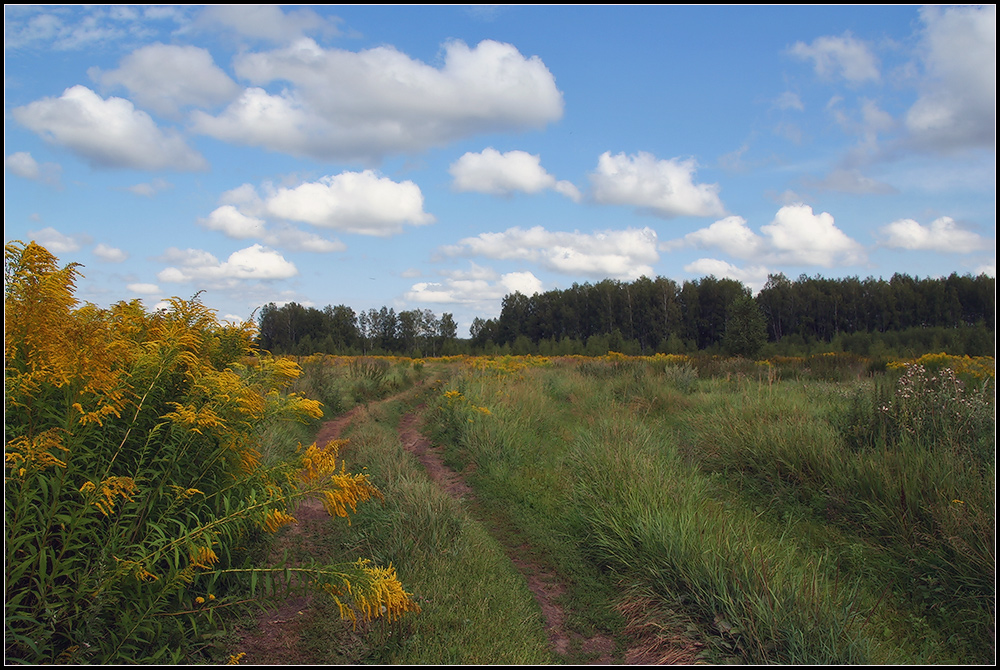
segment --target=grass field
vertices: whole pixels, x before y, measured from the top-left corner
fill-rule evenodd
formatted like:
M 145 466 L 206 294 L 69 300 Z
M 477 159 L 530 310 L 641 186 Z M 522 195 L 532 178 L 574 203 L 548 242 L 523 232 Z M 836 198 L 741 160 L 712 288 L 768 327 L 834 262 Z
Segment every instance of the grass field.
M 366 555 L 396 567 L 405 586 L 425 599 L 422 611 L 373 636 L 356 662 L 421 663 L 535 663 L 595 660 L 580 643 L 559 654 L 546 647 L 544 620 L 510 557 L 513 548 L 559 580 L 566 625 L 578 641 L 604 636 L 615 641 L 612 659 L 626 660 L 631 649 L 655 647 L 663 660 L 687 648 L 687 660 L 757 663 L 988 663 L 995 656 L 995 397 L 992 359 L 931 358 L 894 364 L 871 375 L 869 362 L 851 357 L 763 362 L 611 356 L 596 358 L 469 358 L 413 362 L 422 384 L 391 402 L 373 405 L 350 425 L 349 467 L 366 471 L 386 494 L 386 504 L 369 506 L 325 543 L 332 556 Z M 474 491 L 473 499 L 455 500 L 430 483 L 417 459 L 401 446 L 396 429 L 404 411 L 418 411 L 426 435 Z

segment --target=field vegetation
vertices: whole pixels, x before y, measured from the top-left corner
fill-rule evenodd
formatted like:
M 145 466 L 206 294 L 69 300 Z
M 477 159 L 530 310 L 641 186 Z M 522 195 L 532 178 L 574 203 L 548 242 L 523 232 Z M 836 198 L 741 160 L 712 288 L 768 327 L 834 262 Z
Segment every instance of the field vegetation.
M 75 267 L 63 268 L 40 246 L 14 244 L 5 255 L 5 659 L 13 663 L 268 662 L 245 654 L 240 642 L 263 625 L 252 607 L 275 607 L 291 594 L 315 594 L 294 627 L 297 663 L 520 664 L 599 662 L 932 664 L 989 663 L 995 660 L 995 359 L 938 353 L 909 357 L 833 352 L 748 358 L 714 352 L 540 356 L 272 356 L 253 347 L 252 331 L 219 324 L 197 298 L 149 315 L 135 302 L 103 310 L 74 303 Z M 463 485 L 458 494 L 429 478 L 425 450 L 432 450 Z M 542 575 L 550 584 L 561 620 L 554 624 L 534 585 Z M 308 501 L 321 502 L 329 515 L 319 524 L 295 523 Z M 335 441 L 313 442 L 326 421 L 347 416 Z M 420 450 L 403 433 L 412 424 L 422 433 Z M 567 630 L 568 646 L 555 645 L 556 627 Z

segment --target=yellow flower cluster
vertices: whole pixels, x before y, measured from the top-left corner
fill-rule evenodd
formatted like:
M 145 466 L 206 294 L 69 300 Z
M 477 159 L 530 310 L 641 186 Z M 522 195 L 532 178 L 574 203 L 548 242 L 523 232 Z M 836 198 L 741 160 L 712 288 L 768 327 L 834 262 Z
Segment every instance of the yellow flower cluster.
M 215 552 L 209 547 L 198 547 L 193 549 L 189 552 L 190 566 L 209 570 L 219 559 Z
M 145 582 L 155 581 L 159 579 L 156 575 L 150 572 L 143 563 L 136 561 L 125 560 L 114 557 L 120 569 L 129 574 L 135 577 L 138 581 Z
M 69 451 L 62 445 L 60 429 L 49 429 L 30 439 L 24 436 L 12 439 L 6 446 L 5 452 L 5 466 L 19 477 L 23 477 L 30 471 L 42 470 L 49 467 L 66 468 L 66 463 L 51 453 L 54 450 Z
M 370 619 L 384 617 L 391 621 L 397 619 L 407 612 L 420 612 L 420 607 L 412 599 L 410 594 L 405 592 L 392 566 L 385 568 L 372 565 L 368 559 L 359 559 L 355 565 L 364 576 L 364 587 L 357 583 L 353 584 L 345 577 L 342 585 L 324 584 L 320 587 L 331 596 L 338 606 L 341 618 L 350 620 L 356 625 L 359 617 Z M 353 600 L 351 605 L 346 604 L 340 599 L 349 593 Z
M 297 523 L 297 519 L 291 515 L 281 510 L 276 509 L 270 511 L 266 514 L 262 525 L 264 529 L 271 533 L 275 532 L 286 525 Z
M 508 355 L 500 357 L 484 356 L 479 356 L 465 359 L 465 365 L 475 371 L 486 374 L 490 374 L 502 377 L 522 372 L 526 368 L 547 366 L 551 364 L 551 358 L 543 356 L 515 356 Z
M 450 407 L 466 406 L 472 410 L 487 416 L 492 415 L 491 411 L 485 406 L 478 406 L 472 403 L 458 390 L 448 390 L 443 395 Z M 469 419 L 470 423 L 473 420 Z
M 397 619 L 407 612 L 420 612 L 419 607 L 404 590 L 396 574 L 395 570 L 391 565 L 385 568 L 374 566 L 366 559 L 359 559 L 358 565 L 370 580 L 369 590 L 357 596 L 357 602 L 362 612 L 369 618 L 383 616 L 391 621 Z
M 995 359 L 990 357 L 955 356 L 943 353 L 926 354 L 916 359 L 907 359 L 892 361 L 886 367 L 890 369 L 902 369 L 909 365 L 920 365 L 933 370 L 938 370 L 944 368 L 949 368 L 957 374 L 970 376 L 980 380 L 995 380 Z
M 302 467 L 299 473 L 300 480 L 306 488 L 315 489 L 321 497 L 325 510 L 332 516 L 349 518 L 347 510 L 355 511 L 358 503 L 374 498 L 384 499 L 383 495 L 370 481 L 367 475 L 347 473 L 343 462 L 338 466 L 336 458 L 340 447 L 347 443 L 347 440 L 332 440 L 323 449 L 314 443 L 307 448 L 302 457 Z
M 100 493 L 96 500 L 90 501 L 105 517 L 114 512 L 115 504 L 120 501 L 127 502 L 132 500 L 133 496 L 138 493 L 138 487 L 131 477 L 112 476 L 107 478 L 100 483 Z M 93 482 L 87 481 L 79 489 L 81 493 L 87 494 L 91 497 L 95 495 L 98 488 Z

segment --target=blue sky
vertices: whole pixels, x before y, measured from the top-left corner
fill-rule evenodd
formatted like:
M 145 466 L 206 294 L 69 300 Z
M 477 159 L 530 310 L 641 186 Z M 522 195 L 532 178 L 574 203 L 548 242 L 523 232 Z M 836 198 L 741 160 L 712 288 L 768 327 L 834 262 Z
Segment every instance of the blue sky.
M 542 291 L 605 279 L 731 277 L 758 291 L 769 274 L 876 277 L 995 273 L 995 5 L 983 7 L 356 6 L 336 7 L 252 6 L 5 6 L 5 242 L 37 240 L 65 262 L 83 264 L 77 298 L 103 306 L 138 297 L 150 309 L 172 296 L 200 298 L 223 319 L 246 319 L 267 302 L 451 312 L 465 335 L 474 316 L 495 317 L 505 293 Z

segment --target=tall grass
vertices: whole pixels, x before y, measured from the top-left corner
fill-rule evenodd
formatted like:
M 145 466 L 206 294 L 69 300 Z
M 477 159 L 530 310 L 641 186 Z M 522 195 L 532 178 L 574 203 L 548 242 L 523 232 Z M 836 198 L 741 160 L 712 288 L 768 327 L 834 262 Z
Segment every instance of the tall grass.
M 688 452 L 703 471 L 718 474 L 749 504 L 781 520 L 803 515 L 811 524 L 834 530 L 838 544 L 830 546 L 847 572 L 864 576 L 872 590 L 889 592 L 904 618 L 917 623 L 898 635 L 905 645 L 921 647 L 920 637 L 938 640 L 937 658 L 986 659 L 993 654 L 992 632 L 995 601 L 994 465 L 991 448 L 995 438 L 991 397 L 978 391 L 971 396 L 964 395 L 947 372 L 932 382 L 922 371 L 912 369 L 899 378 L 869 380 L 848 391 L 831 392 L 815 385 L 783 385 L 781 393 L 770 394 L 765 386 L 746 384 L 739 393 L 720 395 L 691 418 L 696 424 Z
M 944 662 L 991 658 L 993 648 L 994 572 L 994 467 L 985 446 L 995 435 L 991 394 L 977 391 L 958 402 L 950 376 L 939 374 L 944 386 L 879 423 L 871 421 L 883 400 L 862 361 L 834 355 L 812 362 L 818 371 L 796 375 L 810 381 L 783 381 L 766 365 L 745 362 L 707 378 L 708 364 L 697 374 L 663 374 L 667 366 L 617 355 L 588 360 L 566 359 L 541 368 L 505 375 L 466 374 L 453 379 L 435 411 L 439 438 L 451 446 L 458 466 L 474 465 L 473 483 L 480 492 L 572 579 L 602 568 L 660 594 L 664 604 L 702 623 L 702 633 L 714 641 L 715 657 L 762 663 Z M 914 384 L 904 385 L 892 393 L 912 392 Z
M 726 504 L 710 481 L 682 462 L 674 448 L 643 428 L 607 418 L 578 440 L 574 460 L 578 475 L 574 498 L 575 509 L 589 530 L 588 540 L 598 558 L 608 562 L 627 579 L 637 579 L 652 586 L 665 600 L 683 599 L 687 610 L 715 629 L 718 644 L 749 663 L 864 663 L 872 661 L 871 645 L 858 630 L 864 618 L 856 587 L 839 581 L 836 573 L 823 563 L 823 553 L 811 554 L 784 540 L 747 510 Z

